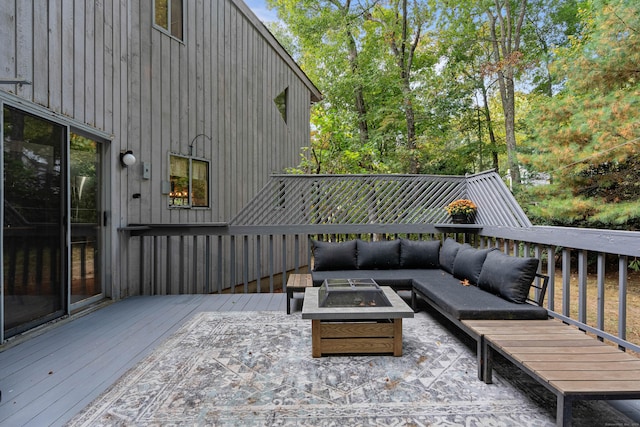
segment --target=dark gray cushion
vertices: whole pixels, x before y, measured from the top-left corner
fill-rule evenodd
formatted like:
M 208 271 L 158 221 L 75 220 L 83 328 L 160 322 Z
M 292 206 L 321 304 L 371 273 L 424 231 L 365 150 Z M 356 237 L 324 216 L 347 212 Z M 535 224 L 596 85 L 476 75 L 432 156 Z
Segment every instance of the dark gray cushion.
M 482 268 L 488 253 L 497 249 L 496 248 L 486 249 L 477 249 L 463 246 L 457 253 L 456 257 L 453 264 L 453 275 L 459 279 L 467 279 L 471 284 L 476 285 L 478 281 Z
M 439 259 L 440 245 L 440 240 L 424 241 L 426 240 L 415 241 L 402 238 L 400 240 L 400 268 L 423 268 L 428 269 L 440 267 Z
M 380 241 L 369 242 L 357 239 L 357 267 L 360 269 L 395 269 L 400 267 L 400 240 Z
M 314 270 L 345 270 L 357 268 L 356 245 L 356 240 L 344 242 L 325 242 L 312 240 L 312 250 L 314 261 Z
M 506 300 L 518 303 L 525 303 L 539 263 L 539 260 L 535 258 L 521 258 L 506 255 L 499 251 L 492 251 L 487 255 L 478 280 L 478 286 L 482 289 L 500 296 Z
M 451 274 L 453 273 L 453 265 L 458 251 L 463 245 L 448 237 L 444 242 L 440 251 L 439 256 L 439 260 L 440 268 Z M 470 244 L 465 246 L 470 248 Z
M 501 320 L 548 319 L 547 309 L 531 304 L 517 304 L 473 286 L 463 286 L 457 279 L 442 272 L 443 276 L 435 280 L 431 278 L 418 279 L 414 280 L 414 289 L 453 317 L 460 320 L 470 319 Z

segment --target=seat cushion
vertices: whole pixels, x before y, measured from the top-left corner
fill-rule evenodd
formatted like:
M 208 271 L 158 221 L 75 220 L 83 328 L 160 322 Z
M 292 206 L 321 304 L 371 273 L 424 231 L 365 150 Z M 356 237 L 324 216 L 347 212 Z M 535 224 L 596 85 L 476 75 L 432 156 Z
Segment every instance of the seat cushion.
M 428 279 L 430 280 L 420 279 L 414 280 L 413 288 L 426 297 L 433 303 L 456 319 L 463 320 L 517 320 L 546 319 L 548 315 L 546 309 L 528 303 L 520 304 L 508 301 L 498 296 L 483 290 L 475 286 L 463 286 L 458 279 L 449 275 L 442 277 L 438 280 Z
M 400 268 L 434 269 L 440 267 L 439 259 L 440 245 L 440 240 L 421 240 L 417 241 L 401 238 L 400 241 Z
M 436 269 L 432 270 L 406 269 L 398 269 L 394 270 L 354 270 L 312 271 L 313 286 L 320 286 L 325 279 L 373 279 L 381 286 L 389 286 L 395 289 L 411 289 L 413 277 L 422 277 L 425 271 L 439 272 L 440 270 Z
M 457 253 L 453 265 L 453 276 L 459 279 L 467 279 L 471 284 L 476 285 L 478 281 L 482 268 L 488 253 L 497 249 L 496 248 L 486 249 L 477 249 L 463 246 Z
M 369 242 L 357 239 L 357 265 L 358 269 L 396 269 L 400 267 L 400 240 L 394 240 Z
M 444 242 L 440 251 L 439 256 L 439 260 L 440 268 L 444 270 L 449 273 L 453 273 L 453 266 L 458 250 L 464 246 L 471 248 L 471 246 L 467 244 L 463 245 L 448 237 Z
M 535 258 L 524 258 L 509 256 L 499 251 L 492 251 L 487 255 L 478 280 L 478 286 L 482 289 L 492 293 L 498 295 L 506 300 L 521 304 L 525 302 L 528 296 L 531 284 L 533 282 L 539 264 L 539 260 Z
M 314 270 L 320 271 L 325 270 L 345 270 L 357 268 L 357 259 L 356 242 L 355 240 L 344 242 L 327 242 L 312 240 L 312 249 L 314 264 Z

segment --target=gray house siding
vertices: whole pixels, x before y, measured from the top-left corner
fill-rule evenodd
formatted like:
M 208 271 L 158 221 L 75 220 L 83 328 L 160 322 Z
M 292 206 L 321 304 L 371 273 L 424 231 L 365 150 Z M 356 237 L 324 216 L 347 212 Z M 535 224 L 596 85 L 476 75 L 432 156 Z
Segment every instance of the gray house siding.
M 109 221 L 107 229 L 109 248 L 105 294 L 116 299 L 138 293 L 143 286 L 138 282 L 140 242 L 117 230 L 132 224 L 145 223 L 163 224 L 228 222 L 264 185 L 271 174 L 299 164 L 300 148 L 309 144 L 309 107 L 322 96 L 242 0 L 185 0 L 183 40 L 178 40 L 153 27 L 153 0 L 36 0 L 32 1 L 0 0 L 0 77 L 20 77 L 33 82 L 29 85 L 0 85 L 1 91 L 47 109 L 53 117 L 66 118 L 75 126 L 96 130 L 96 134 L 110 136 L 106 142 L 105 187 L 108 191 Z M 192 209 L 171 209 L 161 187 L 169 178 L 169 153 L 188 155 L 193 140 L 193 155 L 210 161 L 210 208 Z M 273 99 L 287 87 L 288 91 L 288 116 L 285 124 Z M 125 150 L 132 150 L 138 161 L 133 167 L 121 168 L 118 155 Z M 151 165 L 151 178 L 143 180 L 141 162 Z M 182 253 L 187 258 L 194 254 Z

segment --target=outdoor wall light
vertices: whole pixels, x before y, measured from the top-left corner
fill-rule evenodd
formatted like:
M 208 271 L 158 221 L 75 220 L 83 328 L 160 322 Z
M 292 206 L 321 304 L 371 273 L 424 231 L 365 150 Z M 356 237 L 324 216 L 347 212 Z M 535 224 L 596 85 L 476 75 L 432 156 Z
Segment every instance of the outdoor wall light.
M 128 167 L 134 165 L 136 162 L 136 158 L 131 150 L 126 150 L 128 151 L 122 152 L 120 154 L 120 160 L 123 167 Z

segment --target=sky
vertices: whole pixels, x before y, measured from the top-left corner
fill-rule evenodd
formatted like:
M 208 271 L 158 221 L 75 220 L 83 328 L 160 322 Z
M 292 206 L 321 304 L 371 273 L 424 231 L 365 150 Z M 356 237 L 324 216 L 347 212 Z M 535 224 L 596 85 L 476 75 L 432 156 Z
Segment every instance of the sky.
M 277 16 L 275 11 L 269 10 L 267 8 L 265 0 L 243 0 L 251 9 L 257 16 L 258 18 L 264 22 L 277 21 Z

